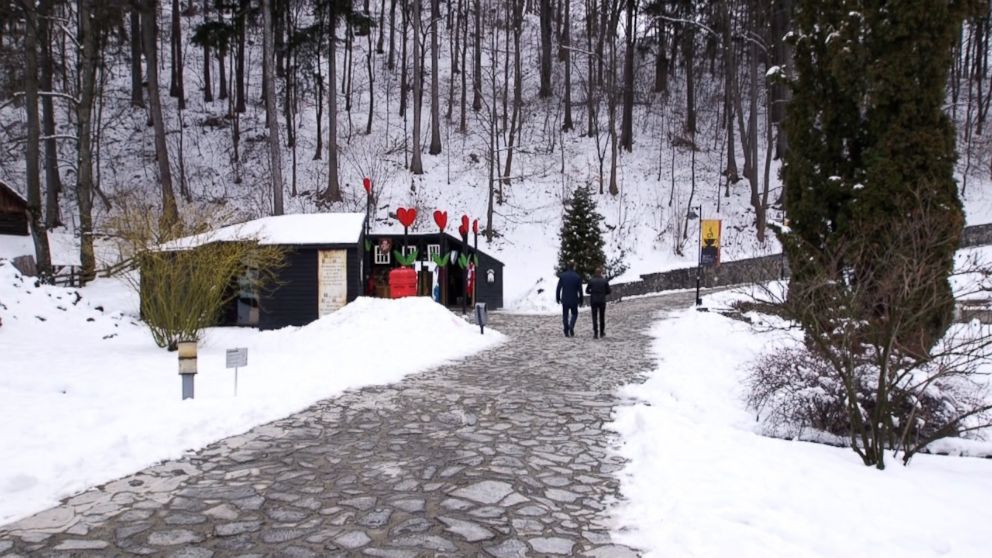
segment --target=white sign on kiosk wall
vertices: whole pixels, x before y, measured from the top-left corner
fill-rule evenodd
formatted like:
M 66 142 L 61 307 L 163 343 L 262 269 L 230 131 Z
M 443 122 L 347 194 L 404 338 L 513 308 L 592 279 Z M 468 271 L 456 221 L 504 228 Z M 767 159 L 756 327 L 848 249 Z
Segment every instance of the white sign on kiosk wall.
M 345 250 L 319 250 L 318 255 L 318 316 L 323 316 L 331 313 L 339 309 L 347 303 L 347 255 Z

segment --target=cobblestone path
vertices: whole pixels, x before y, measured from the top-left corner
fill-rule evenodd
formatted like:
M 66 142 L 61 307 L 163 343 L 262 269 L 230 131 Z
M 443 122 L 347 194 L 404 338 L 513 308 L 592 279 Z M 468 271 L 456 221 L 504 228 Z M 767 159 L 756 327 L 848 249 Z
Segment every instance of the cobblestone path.
M 493 315 L 491 325 L 512 337 L 504 346 L 390 385 L 364 388 L 318 403 L 297 414 L 216 443 L 179 460 L 167 462 L 75 496 L 62 505 L 0 529 L 0 556 L 89 556 L 144 555 L 187 557 L 234 556 L 373 556 L 401 558 L 423 556 L 637 556 L 637 551 L 611 543 L 606 509 L 619 493 L 615 475 L 623 463 L 608 450 L 615 437 L 603 429 L 618 401 L 614 389 L 636 380 L 651 364 L 645 330 L 659 310 L 692 303 L 689 294 L 626 301 L 608 306 L 608 337 L 593 341 L 589 313 L 580 314 L 575 338 L 564 338 L 558 316 Z

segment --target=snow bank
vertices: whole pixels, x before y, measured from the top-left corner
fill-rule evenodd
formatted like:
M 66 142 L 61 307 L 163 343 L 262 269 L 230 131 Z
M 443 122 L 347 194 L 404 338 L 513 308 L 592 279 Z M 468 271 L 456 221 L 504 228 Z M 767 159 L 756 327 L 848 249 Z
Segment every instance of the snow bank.
M 505 337 L 489 329 L 481 336 L 477 328 L 426 298 L 386 300 L 360 298 L 337 312 L 304 327 L 262 332 L 252 329 L 214 328 L 200 342 L 195 400 L 182 401 L 176 354 L 155 347 L 145 326 L 127 312 L 109 310 L 113 304 L 134 308 L 135 298 L 118 283 L 100 281 L 79 291 L 47 286 L 35 287 L 32 280 L 19 276 L 10 264 L 0 259 L 0 447 L 0 525 L 57 504 L 60 498 L 248 429 L 285 416 L 349 388 L 397 381 L 409 374 L 498 345 Z M 225 368 L 225 349 L 248 347 L 248 366 L 239 371 L 239 394 L 234 396 L 234 371 Z
M 756 334 L 745 324 L 716 315 L 688 309 L 656 324 L 651 332 L 659 365 L 644 384 L 627 386 L 622 394 L 638 403 L 619 409 L 612 426 L 624 439 L 617 451 L 630 462 L 621 472 L 621 490 L 626 499 L 613 510 L 619 542 L 644 549 L 647 556 L 718 557 L 832 557 L 870 554 L 905 558 L 933 556 L 980 557 L 989 556 L 989 503 L 992 498 L 992 460 L 916 455 L 908 468 L 889 458 L 885 472 L 865 467 L 850 449 L 767 438 L 757 434 L 757 424 L 742 402 L 744 367 L 767 344 L 777 342 L 773 334 Z M 730 295 L 712 295 L 708 300 Z

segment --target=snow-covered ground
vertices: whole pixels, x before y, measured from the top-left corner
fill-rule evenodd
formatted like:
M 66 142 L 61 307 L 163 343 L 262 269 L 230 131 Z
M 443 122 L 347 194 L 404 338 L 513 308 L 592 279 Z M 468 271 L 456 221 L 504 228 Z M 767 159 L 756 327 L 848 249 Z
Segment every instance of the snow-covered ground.
M 209 329 L 200 345 L 194 399 L 182 401 L 177 355 L 156 347 L 146 327 L 136 319 L 137 298 L 121 281 L 101 279 L 80 290 L 34 285 L 33 279 L 21 277 L 9 262 L 0 259 L 0 443 L 0 525 L 57 504 L 59 499 L 95 485 L 298 411 L 318 400 L 355 387 L 399 381 L 403 376 L 498 345 L 505 337 L 489 328 L 485 333 L 426 298 L 391 300 L 360 298 L 339 311 L 303 327 L 262 332 L 245 328 Z M 225 349 L 246 346 L 249 365 L 238 372 L 238 395 L 234 395 L 234 369 L 225 369 Z
M 619 409 L 611 426 L 623 437 L 617 452 L 630 461 L 620 473 L 624 499 L 613 511 L 620 542 L 646 550 L 648 556 L 713 557 L 833 557 L 870 555 L 901 558 L 934 556 L 985 557 L 990 555 L 989 523 L 992 518 L 992 459 L 916 455 L 908 468 L 889 455 L 884 472 L 864 466 L 850 449 L 763 437 L 753 413 L 746 411 L 742 394 L 747 365 L 765 348 L 786 341 L 782 333 L 757 333 L 748 324 L 688 307 L 655 324 L 651 331 L 657 366 L 644 384 L 627 386 L 621 393 L 633 403 Z M 706 297 L 708 306 L 721 307 L 740 294 L 723 293 Z

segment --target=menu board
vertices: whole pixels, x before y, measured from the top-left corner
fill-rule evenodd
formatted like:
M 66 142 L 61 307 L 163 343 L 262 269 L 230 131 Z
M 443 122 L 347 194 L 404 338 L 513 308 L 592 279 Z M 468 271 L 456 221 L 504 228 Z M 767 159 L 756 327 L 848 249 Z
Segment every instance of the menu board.
M 319 250 L 318 255 L 318 316 L 323 316 L 332 313 L 346 304 L 347 300 L 347 258 L 345 250 Z

